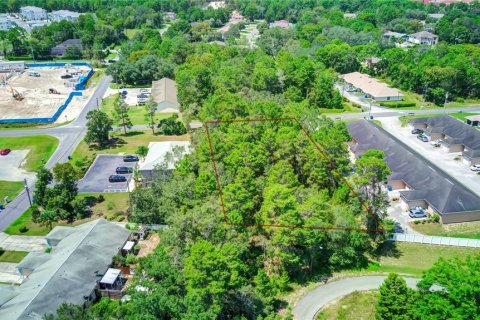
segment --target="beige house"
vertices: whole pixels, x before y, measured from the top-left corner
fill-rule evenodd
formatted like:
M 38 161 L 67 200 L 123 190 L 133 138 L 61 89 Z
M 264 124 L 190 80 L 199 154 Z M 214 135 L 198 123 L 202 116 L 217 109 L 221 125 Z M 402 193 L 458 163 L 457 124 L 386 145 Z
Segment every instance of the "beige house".
M 388 85 L 373 78 L 366 74 L 363 74 L 359 72 L 351 72 L 353 73 L 344 74 L 340 76 L 344 81 L 346 86 L 352 87 L 357 89 L 364 93 L 367 98 L 371 98 L 377 101 L 398 101 L 403 100 L 403 95 L 399 89 L 393 88 Z
M 152 81 L 152 87 L 151 94 L 158 105 L 157 110 L 160 113 L 180 113 L 180 105 L 177 99 L 177 93 L 176 82 L 173 80 L 168 78 L 164 78 L 157 81 Z

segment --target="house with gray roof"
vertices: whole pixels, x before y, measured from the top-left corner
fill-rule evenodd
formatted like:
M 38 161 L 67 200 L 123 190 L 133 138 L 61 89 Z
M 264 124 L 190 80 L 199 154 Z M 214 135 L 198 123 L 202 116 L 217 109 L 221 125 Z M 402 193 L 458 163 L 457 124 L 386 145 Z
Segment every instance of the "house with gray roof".
M 445 116 L 433 117 L 417 118 L 409 120 L 409 125 L 415 129 L 421 129 L 430 140 L 441 140 L 442 149 L 450 153 L 459 153 L 461 152 L 465 162 L 469 165 L 480 164 L 480 131 L 467 124 L 460 121 L 450 116 L 446 115 Z
M 158 105 L 156 110 L 161 113 L 180 113 L 180 105 L 177 99 L 177 92 L 176 83 L 174 80 L 167 78 L 163 78 L 160 80 L 152 82 L 152 87 L 151 94 Z
M 427 31 L 421 31 L 416 33 L 409 35 L 408 41 L 414 44 L 423 44 L 432 46 L 438 43 L 438 41 L 439 37 L 436 35 Z
M 388 180 L 388 184 L 391 189 L 399 190 L 402 207 L 406 210 L 418 206 L 424 207 L 430 212 L 439 214 L 443 224 L 473 221 L 480 221 L 480 198 L 469 189 L 448 175 L 433 163 L 419 156 L 416 152 L 389 133 L 378 126 L 373 121 L 361 120 L 347 124 L 352 140 L 348 143 L 350 151 L 355 158 L 361 157 L 364 152 L 371 149 L 384 151 L 386 162 L 392 172 Z
M 75 227 L 55 227 L 46 237 L 47 243 L 51 249 L 51 253 L 39 252 L 33 252 L 28 254 L 17 267 L 24 280 L 20 286 L 0 285 L 0 319 L 22 320 L 43 319 L 44 314 L 55 314 L 58 307 L 64 303 L 69 303 L 82 305 L 96 299 L 97 295 L 95 290 L 111 265 L 113 256 L 120 252 L 130 235 L 129 231 L 122 227 L 102 219 L 98 219 Z

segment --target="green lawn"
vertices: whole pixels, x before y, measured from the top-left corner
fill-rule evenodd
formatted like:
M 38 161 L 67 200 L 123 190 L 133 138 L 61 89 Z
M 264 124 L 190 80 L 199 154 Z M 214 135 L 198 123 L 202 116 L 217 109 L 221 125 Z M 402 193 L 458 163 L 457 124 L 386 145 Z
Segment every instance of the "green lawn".
M 141 29 L 125 29 L 124 32 L 125 36 L 129 39 L 132 39 L 137 33 L 141 31 Z
M 413 229 L 421 233 L 434 236 L 444 236 L 465 238 L 469 238 L 480 239 L 480 220 L 475 222 L 471 222 L 443 225 L 439 223 L 411 224 L 410 225 Z
M 71 224 L 61 221 L 55 225 L 70 226 L 76 226 L 102 217 L 111 220 L 115 219 L 119 216 L 125 216 L 128 206 L 128 193 L 87 193 L 89 194 L 81 194 L 77 196 L 91 201 L 90 204 L 92 207 L 92 216 L 82 219 L 76 220 Z M 31 219 L 32 210 L 28 209 L 9 226 L 3 231 L 6 233 L 12 235 L 45 236 L 50 230 L 46 227 L 34 223 Z M 100 203 L 93 203 L 93 198 L 97 198 L 101 194 L 104 196 L 104 201 Z
M 316 320 L 348 320 L 352 319 L 361 320 L 368 320 L 375 319 L 375 307 L 377 291 L 356 291 L 332 303 L 318 313 Z
M 464 122 L 466 117 L 474 115 L 478 115 L 478 113 L 468 113 L 463 112 L 459 113 L 439 113 L 425 114 L 409 116 L 403 116 L 399 117 L 400 122 L 401 120 L 402 126 L 406 126 L 408 124 L 409 120 L 416 118 L 435 117 L 440 116 L 449 115 L 460 120 L 460 121 Z
M 0 181 L 0 203 L 2 203 L 4 198 L 7 196 L 12 200 L 13 199 L 21 192 L 24 186 L 24 182 L 14 181 Z
M 422 273 L 431 267 L 441 257 L 448 259 L 457 257 L 459 258 L 463 258 L 467 255 L 476 254 L 480 253 L 480 249 L 476 248 L 469 248 L 448 246 L 430 245 L 397 242 L 395 247 L 387 252 L 385 252 L 386 256 L 382 256 L 377 263 L 371 263 L 365 271 L 372 272 L 388 273 L 392 272 L 420 277 Z
M 128 114 L 133 125 L 144 125 L 148 124 L 148 120 L 145 119 L 145 115 L 146 111 L 144 106 L 129 106 Z M 105 112 L 111 117 L 113 118 L 114 108 L 114 103 L 119 94 L 115 94 L 106 98 L 104 98 L 102 102 L 101 109 Z M 154 119 L 157 124 L 160 120 L 171 116 L 174 113 L 156 113 Z M 117 122 L 116 125 L 120 125 Z
M 12 235 L 20 235 L 37 236 L 41 236 L 45 235 L 49 232 L 49 228 L 34 223 L 31 219 L 32 213 L 30 207 L 19 217 L 3 231 L 6 233 Z
M 48 160 L 55 150 L 58 145 L 58 139 L 50 136 L 42 135 L 40 136 L 12 137 L 0 137 L 0 144 L 1 148 L 9 148 L 13 150 L 18 149 L 29 149 L 30 151 L 27 156 L 26 159 L 25 169 L 29 171 L 34 171 L 42 167 Z
M 139 146 L 148 146 L 149 142 L 160 141 L 169 141 L 173 140 L 180 141 L 185 141 L 189 140 L 189 135 L 177 136 L 171 136 L 153 135 L 151 130 L 146 130 L 144 131 L 129 131 L 126 136 L 121 132 L 114 133 L 113 136 L 119 139 L 118 143 L 102 149 L 93 148 L 83 141 L 81 142 L 72 155 L 72 163 L 87 156 L 93 157 L 97 154 L 116 154 L 121 153 L 128 154 L 135 153 Z
M 17 263 L 21 262 L 21 261 L 28 253 L 29 252 L 17 251 L 8 251 L 0 250 L 0 262 Z

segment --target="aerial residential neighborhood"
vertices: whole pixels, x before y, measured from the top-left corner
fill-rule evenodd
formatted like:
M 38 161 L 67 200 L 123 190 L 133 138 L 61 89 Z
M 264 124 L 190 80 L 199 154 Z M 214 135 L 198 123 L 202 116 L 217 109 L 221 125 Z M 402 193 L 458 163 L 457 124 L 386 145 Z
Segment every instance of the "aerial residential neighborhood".
M 0 320 L 195 319 L 331 320 L 335 319 L 418 320 L 476 319 L 480 317 L 480 104 L 480 2 L 472 0 L 375 0 L 195 1 L 151 0 L 112 1 L 13 0 L 0 2 Z

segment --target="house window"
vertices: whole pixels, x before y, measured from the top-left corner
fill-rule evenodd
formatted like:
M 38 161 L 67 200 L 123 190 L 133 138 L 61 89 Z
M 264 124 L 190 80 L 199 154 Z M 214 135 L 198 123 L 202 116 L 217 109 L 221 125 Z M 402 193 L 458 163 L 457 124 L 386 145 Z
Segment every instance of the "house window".
M 387 97 L 387 100 L 390 100 L 390 97 Z

